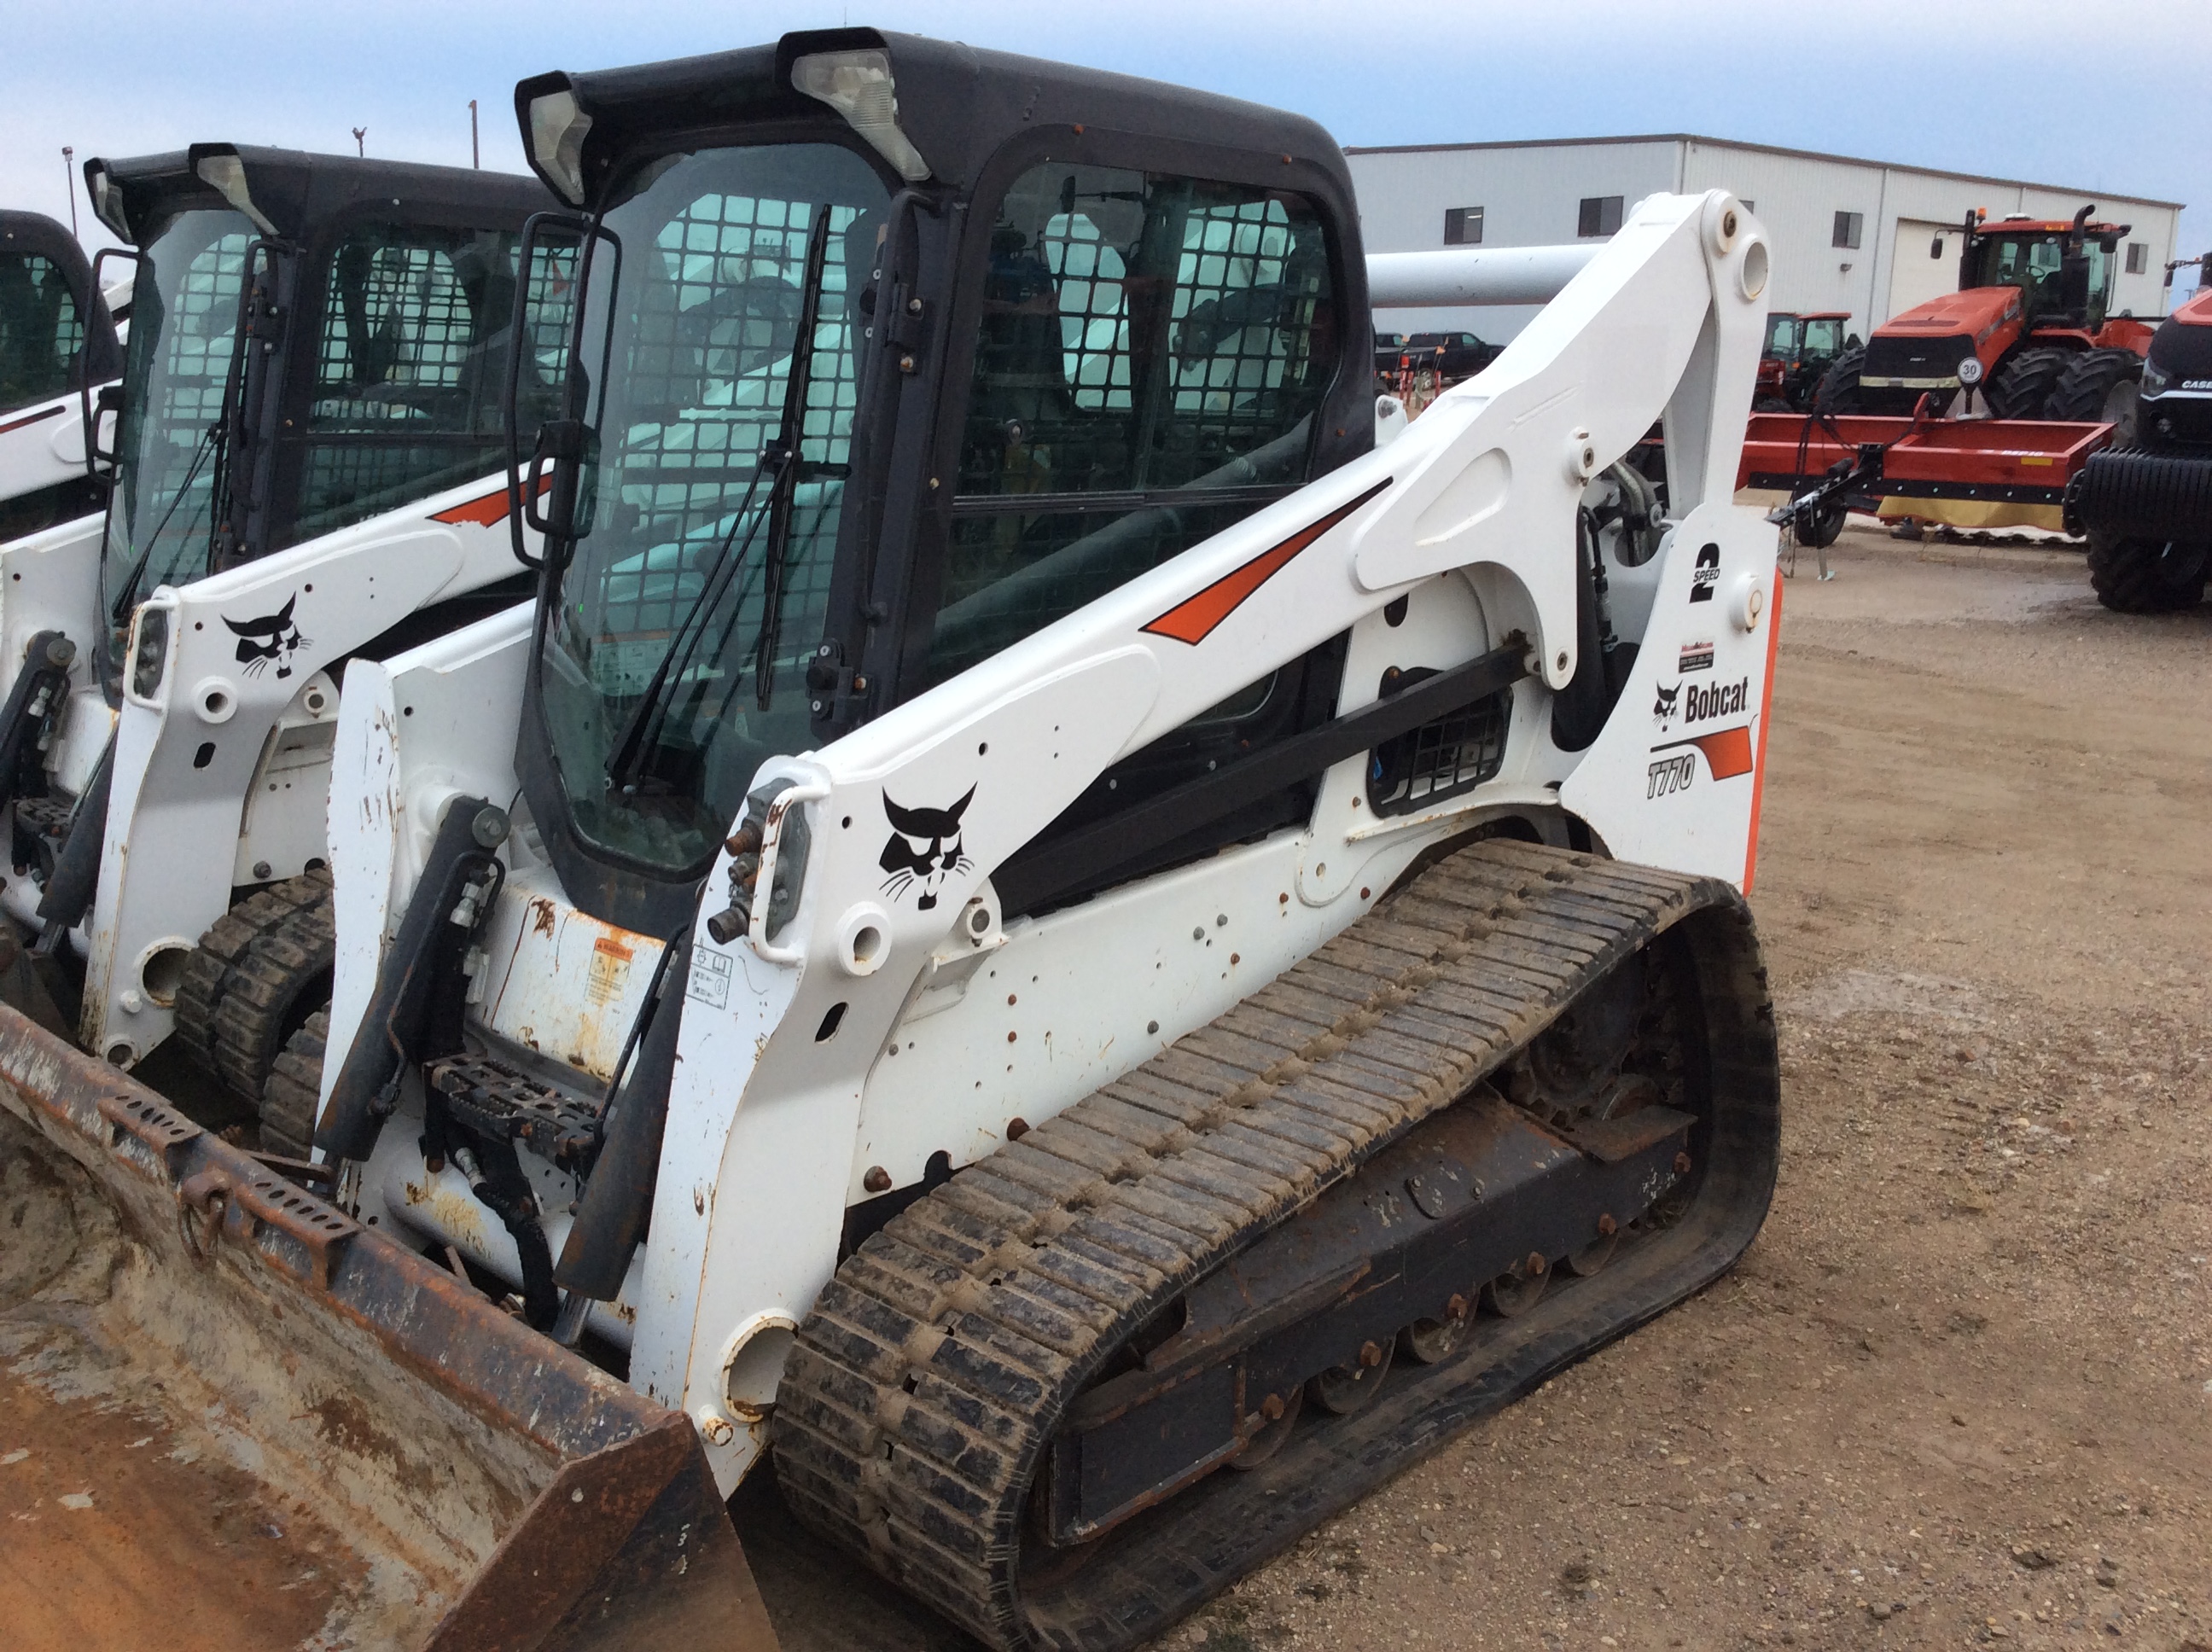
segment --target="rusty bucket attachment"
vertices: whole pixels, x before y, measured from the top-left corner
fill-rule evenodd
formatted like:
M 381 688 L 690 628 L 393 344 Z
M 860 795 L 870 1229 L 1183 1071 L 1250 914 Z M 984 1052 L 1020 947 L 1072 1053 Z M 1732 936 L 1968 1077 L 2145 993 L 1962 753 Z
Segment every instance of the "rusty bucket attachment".
M 254 1476 L 304 1506 L 371 1563 L 375 1599 L 362 1603 L 358 1643 L 453 1652 L 576 1652 L 684 1646 L 724 1652 L 775 1652 L 776 1638 L 689 1420 L 527 1328 L 481 1293 L 192 1123 L 147 1089 L 0 1004 L 0 1102 L 86 1172 L 120 1225 L 106 1310 L 149 1384 L 189 1407 L 242 1419 Z M 40 1151 L 12 1127 L 0 1133 L 0 1154 Z

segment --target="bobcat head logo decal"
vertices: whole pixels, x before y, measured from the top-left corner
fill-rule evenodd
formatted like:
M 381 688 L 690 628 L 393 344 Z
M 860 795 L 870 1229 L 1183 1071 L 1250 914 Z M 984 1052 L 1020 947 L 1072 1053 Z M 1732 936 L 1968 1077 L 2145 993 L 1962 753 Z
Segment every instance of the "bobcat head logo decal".
M 882 889 L 894 899 L 902 896 L 911 887 L 920 885 L 917 909 L 930 910 L 937 905 L 939 890 L 947 873 L 969 868 L 973 864 L 962 850 L 961 817 L 975 793 L 973 787 L 949 808 L 907 808 L 884 794 L 885 814 L 893 829 L 879 857 L 879 865 L 887 875 Z
M 1676 711 L 1680 685 L 1678 682 L 1674 685 L 1656 689 L 1653 715 L 1657 725 L 1663 730 L 1669 726 Z
M 302 637 L 292 618 L 297 596 L 295 592 L 277 613 L 240 622 L 224 616 L 224 624 L 240 639 L 234 656 L 248 675 L 258 675 L 274 661 L 276 678 L 289 678 L 292 674 L 292 661 L 299 648 L 308 640 Z

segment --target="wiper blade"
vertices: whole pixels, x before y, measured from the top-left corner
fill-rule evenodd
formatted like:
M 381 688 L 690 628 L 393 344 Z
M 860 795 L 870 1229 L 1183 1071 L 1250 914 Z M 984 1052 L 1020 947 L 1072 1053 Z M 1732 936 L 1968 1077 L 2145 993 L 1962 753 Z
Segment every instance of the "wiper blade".
M 668 715 L 668 684 L 687 667 L 734 572 L 744 561 L 761 519 L 753 516 L 735 557 L 729 554 L 740 523 L 745 523 L 763 473 L 772 472 L 763 616 L 772 612 L 781 601 L 780 550 L 787 532 L 791 486 L 799 469 L 798 447 L 813 351 L 813 335 L 826 257 L 830 204 L 817 204 L 808 241 L 798 331 L 795 336 L 784 404 L 776 434 L 763 449 L 737 514 L 710 562 L 699 592 L 688 608 L 607 759 L 605 771 L 618 791 L 635 787 Z M 763 671 L 762 708 L 768 708 L 768 677 Z M 771 647 L 770 622 L 763 617 L 763 644 Z
M 201 467 L 214 448 L 218 426 L 211 423 L 198 444 L 187 472 L 162 518 L 148 538 L 129 571 L 109 613 L 112 626 L 123 624 L 135 606 L 137 591 L 155 546 L 188 493 Z
M 735 515 L 708 563 L 700 589 L 683 616 L 606 760 L 605 771 L 619 791 L 635 787 L 666 715 L 665 690 L 680 660 L 687 666 L 720 590 L 726 587 L 728 574 L 742 564 L 761 519 L 750 512 L 762 473 L 772 461 L 765 452 L 757 465 Z M 735 557 L 730 555 L 738 528 L 750 520 Z
M 770 499 L 768 542 L 765 549 L 762 623 L 755 650 L 757 705 L 763 713 L 771 708 L 775 659 L 779 641 L 786 582 L 785 556 L 798 477 L 806 396 L 811 382 L 821 289 L 825 269 L 831 206 L 826 201 L 817 207 L 809 237 L 800 314 L 777 442 L 783 457 Z

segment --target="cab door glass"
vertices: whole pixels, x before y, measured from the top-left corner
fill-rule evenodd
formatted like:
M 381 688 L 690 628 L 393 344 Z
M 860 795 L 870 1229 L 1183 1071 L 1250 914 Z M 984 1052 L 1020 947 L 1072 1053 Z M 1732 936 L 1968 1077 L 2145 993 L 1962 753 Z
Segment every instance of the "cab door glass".
M 70 388 L 70 370 L 84 342 L 84 324 L 62 270 L 53 260 L 37 253 L 0 253 L 0 413 L 59 397 Z
M 1802 355 L 1808 356 L 1832 356 L 1840 352 L 1839 321 L 1832 318 L 1808 321 L 1806 325 Z
M 2098 241 L 2091 240 L 2085 245 L 2084 254 L 2087 261 L 2087 325 L 2093 327 L 2101 325 L 2111 302 L 2113 276 L 2113 252 Z
M 981 316 L 960 442 L 957 494 L 925 679 L 940 682 L 1218 531 L 1305 479 L 1315 412 L 1338 367 L 1339 345 L 1323 224 L 1313 203 L 1291 192 L 1130 170 L 1050 162 L 1020 175 L 999 204 L 990 236 Z
M 500 402 L 506 374 L 506 349 L 515 295 L 518 232 L 374 223 L 350 231 L 331 258 L 319 334 L 298 516 L 287 543 L 313 537 L 496 471 L 505 458 Z M 530 322 L 532 337 L 564 338 L 573 251 L 549 246 L 534 263 Z M 527 363 L 519 388 L 526 427 L 549 406 L 559 353 L 538 350 Z
M 579 836 L 666 876 L 697 876 L 726 833 L 763 758 L 815 744 L 804 672 L 823 635 L 857 410 L 866 289 L 890 205 L 888 190 L 866 160 L 842 146 L 813 143 L 749 146 L 672 157 L 648 168 L 605 219 L 621 264 L 594 262 L 580 337 L 608 340 L 611 366 L 590 414 L 597 437 L 586 478 L 597 505 L 544 626 L 539 683 L 552 755 Z
M 183 584 L 208 572 L 216 459 L 226 382 L 230 374 L 246 252 L 256 233 L 242 215 L 225 210 L 196 210 L 178 215 L 143 251 L 134 282 L 118 445 L 119 474 L 106 523 L 102 578 L 104 598 L 115 629 L 112 644 L 119 652 L 132 605 L 162 584 Z

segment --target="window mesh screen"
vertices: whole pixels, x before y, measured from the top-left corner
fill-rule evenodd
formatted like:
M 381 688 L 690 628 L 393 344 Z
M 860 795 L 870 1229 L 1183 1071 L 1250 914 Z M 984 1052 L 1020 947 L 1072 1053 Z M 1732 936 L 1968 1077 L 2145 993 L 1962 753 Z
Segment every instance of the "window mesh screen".
M 1367 787 L 1370 806 L 1379 817 L 1413 813 L 1472 789 L 1494 777 L 1502 768 L 1510 696 L 1502 692 L 1435 720 L 1375 749 L 1370 755 Z M 1405 674 L 1407 683 L 1434 673 L 1418 670 Z
M 315 353 L 314 392 L 297 515 L 286 543 L 326 532 L 493 472 L 506 459 L 501 410 L 516 282 L 519 235 L 507 231 L 373 225 L 355 231 L 332 257 Z M 525 331 L 530 358 L 520 386 L 521 428 L 548 400 L 565 352 L 574 254 L 564 248 L 540 248 L 533 262 L 533 291 Z
M 1226 526 L 1304 474 L 1311 417 L 1336 370 L 1339 352 L 1323 228 L 1310 201 L 1267 190 L 1116 169 L 1048 163 L 1021 176 L 1003 199 L 994 226 L 931 674 L 947 676 Z M 1239 496 L 1205 501 L 1199 490 L 1234 489 Z
M 616 516 L 627 537 L 641 531 L 650 544 L 692 538 L 721 525 L 739 504 L 783 418 L 814 204 L 713 194 L 696 200 L 661 231 L 653 266 L 624 277 L 645 282 L 633 339 L 623 355 L 630 418 L 613 475 Z M 847 320 L 848 272 L 841 244 L 859 210 L 834 206 L 803 414 L 799 458 L 817 466 L 843 465 L 856 401 L 855 330 Z M 703 587 L 702 558 L 678 556 L 673 544 L 639 565 L 609 571 L 598 627 L 607 641 L 663 638 Z M 832 560 L 838 501 L 802 485 L 795 500 L 785 547 L 787 623 L 793 636 L 818 637 Z M 741 629 L 759 614 L 759 559 L 750 557 L 740 602 L 726 616 Z M 765 477 L 750 514 L 765 504 Z
M 84 323 L 61 268 L 42 255 L 0 253 L 0 412 L 58 397 L 70 388 L 70 371 L 84 342 Z
M 1445 245 L 1476 245 L 1483 240 L 1485 209 L 1481 207 L 1448 209 L 1444 215 L 1443 241 Z

